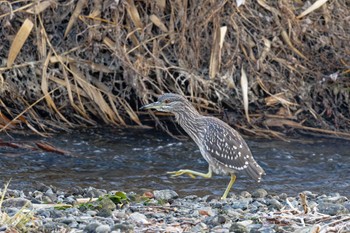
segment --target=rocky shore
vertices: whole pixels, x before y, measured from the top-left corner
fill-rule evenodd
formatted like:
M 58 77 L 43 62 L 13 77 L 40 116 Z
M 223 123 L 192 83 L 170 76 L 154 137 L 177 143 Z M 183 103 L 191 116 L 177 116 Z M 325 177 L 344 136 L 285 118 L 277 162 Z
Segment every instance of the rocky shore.
M 326 194 L 315 194 L 307 191 L 291 197 L 285 194 L 271 194 L 262 189 L 258 189 L 251 193 L 246 192 L 231 194 L 226 200 L 222 200 L 217 196 L 210 196 L 199 197 L 195 195 L 180 197 L 174 190 L 157 190 L 140 194 L 101 190 L 90 187 L 84 188 L 75 187 L 64 191 L 41 183 L 35 190 L 26 192 L 4 188 L 0 190 L 0 205 L 0 232 L 95 232 L 99 233 L 112 232 L 215 232 L 219 233 L 234 232 L 261 232 L 265 233 L 280 232 L 323 232 L 350 232 L 350 202 L 348 198 L 337 193 Z

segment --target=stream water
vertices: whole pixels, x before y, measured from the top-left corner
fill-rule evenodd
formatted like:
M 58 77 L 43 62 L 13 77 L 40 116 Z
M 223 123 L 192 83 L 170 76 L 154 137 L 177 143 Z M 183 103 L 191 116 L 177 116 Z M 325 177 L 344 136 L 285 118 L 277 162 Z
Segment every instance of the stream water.
M 207 172 L 207 164 L 200 154 L 199 150 L 191 140 L 181 141 L 174 139 L 163 133 L 152 130 L 123 130 L 111 128 L 101 128 L 97 129 L 86 129 L 65 134 L 61 134 L 44 139 L 31 135 L 25 136 L 0 134 L 0 140 L 9 141 L 28 145 L 40 140 L 50 143 L 56 147 L 70 152 L 70 156 L 61 154 L 8 147 L 4 146 L 0 147 L 0 185 L 11 179 L 10 188 L 15 189 L 31 189 L 35 181 L 56 186 L 65 189 L 75 186 L 86 187 L 90 186 L 112 190 L 132 191 L 139 193 L 149 190 L 160 189 L 172 189 L 183 195 L 195 194 L 200 195 L 212 194 L 222 195 L 229 181 L 229 177 L 216 175 L 211 179 L 198 178 L 194 179 L 187 176 L 171 177 L 165 172 L 186 168 L 203 172 Z M 294 196 L 299 192 L 306 190 L 319 193 L 332 193 L 337 192 L 350 198 L 350 142 L 345 140 L 324 138 L 302 138 L 289 142 L 274 140 L 247 140 L 255 158 L 265 170 L 267 174 L 260 183 L 256 183 L 239 173 L 232 192 L 251 191 L 257 188 L 263 188 L 272 193 L 286 193 Z

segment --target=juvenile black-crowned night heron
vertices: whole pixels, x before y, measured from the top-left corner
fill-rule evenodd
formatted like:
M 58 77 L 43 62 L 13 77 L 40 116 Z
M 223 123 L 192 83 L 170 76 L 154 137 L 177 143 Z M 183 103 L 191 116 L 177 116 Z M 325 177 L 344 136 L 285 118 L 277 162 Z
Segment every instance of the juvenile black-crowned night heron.
M 260 167 L 254 159 L 249 148 L 244 140 L 237 131 L 224 122 L 216 118 L 207 116 L 202 116 L 192 105 L 187 99 L 180 95 L 171 93 L 167 93 L 159 97 L 158 101 L 144 106 L 141 109 L 154 109 L 158 111 L 173 113 L 178 123 L 194 141 L 198 146 L 202 155 L 209 165 L 208 173 L 203 173 L 185 169 L 168 173 L 174 176 L 178 176 L 186 174 L 192 177 L 199 176 L 206 178 L 211 178 L 213 172 L 219 174 L 230 175 L 231 179 L 221 199 L 226 198 L 232 186 L 236 179 L 236 173 L 243 172 L 259 183 L 263 174 L 265 174 L 264 170 Z

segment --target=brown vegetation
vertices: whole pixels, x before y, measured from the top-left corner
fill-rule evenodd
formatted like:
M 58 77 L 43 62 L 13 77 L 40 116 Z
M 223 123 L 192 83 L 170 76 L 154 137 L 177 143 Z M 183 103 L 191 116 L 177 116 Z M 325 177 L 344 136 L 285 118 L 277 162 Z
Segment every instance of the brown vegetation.
M 175 92 L 188 96 L 204 114 L 216 114 L 228 109 L 222 118 L 249 134 L 282 137 L 290 128 L 334 134 L 350 138 L 350 108 L 349 104 L 350 82 L 350 2 L 341 0 L 325 1 L 316 9 L 303 13 L 309 9 L 308 1 L 249 1 L 237 8 L 235 1 L 200 1 L 174 0 L 137 1 L 93 0 L 63 1 L 54 0 L 32 1 L 0 1 L 0 59 L 0 125 L 2 130 L 26 126 L 40 134 L 81 125 L 94 125 L 102 122 L 119 126 L 134 125 L 143 125 L 140 119 L 139 105 L 150 101 L 163 92 Z

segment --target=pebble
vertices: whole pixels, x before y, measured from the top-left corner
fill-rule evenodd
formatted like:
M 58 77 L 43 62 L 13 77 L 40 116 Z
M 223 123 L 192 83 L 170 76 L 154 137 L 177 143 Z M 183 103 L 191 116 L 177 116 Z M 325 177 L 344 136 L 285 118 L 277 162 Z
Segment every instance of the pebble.
M 14 207 L 20 209 L 24 207 L 28 209 L 32 209 L 33 207 L 33 206 L 30 200 L 24 198 L 18 197 L 20 198 L 11 198 L 7 199 L 2 202 L 2 207 Z
M 0 218 L 4 212 L 9 216 L 20 214 L 25 204 L 33 216 L 26 226 L 34 232 L 94 232 L 99 233 L 110 232 L 117 233 L 124 232 L 128 233 L 139 232 L 211 232 L 219 233 L 238 232 L 257 232 L 261 233 L 284 232 L 297 232 L 302 233 L 312 231 L 315 224 L 305 220 L 305 227 L 300 222 L 300 216 L 307 218 L 303 211 L 298 194 L 291 197 L 286 194 L 274 195 L 269 194 L 267 190 L 258 189 L 250 193 L 245 191 L 240 194 L 233 194 L 225 200 L 220 200 L 220 196 L 210 195 L 202 197 L 194 195 L 180 197 L 174 190 L 156 190 L 146 199 L 139 198 L 143 194 L 128 193 L 129 201 L 117 206 L 106 194 L 113 195 L 113 191 L 109 192 L 91 187 L 83 188 L 76 187 L 66 192 L 43 184 L 38 184 L 38 189 L 27 193 L 17 190 L 13 190 L 5 196 L 0 213 Z M 327 195 L 320 195 L 306 191 L 302 193 L 307 194 L 310 211 L 314 217 L 315 212 L 333 216 L 343 216 L 350 219 L 350 203 L 347 197 L 334 193 Z M 72 207 L 55 208 L 45 204 L 46 199 L 72 205 Z M 77 199 L 83 197 L 100 197 L 97 201 L 78 205 Z M 282 208 L 285 216 L 289 210 L 293 213 L 299 211 L 299 217 L 291 218 L 282 216 L 279 220 Z M 0 224 L 1 231 L 8 230 L 7 226 Z M 291 222 L 287 224 L 282 223 L 287 219 Z M 322 222 L 316 222 L 321 226 Z
M 230 228 L 229 230 L 230 232 L 241 233 L 248 233 L 248 231 L 247 227 L 241 224 L 237 223 L 233 223 Z
M 258 189 L 253 192 L 252 193 L 252 197 L 255 198 L 265 198 L 267 195 L 268 194 L 266 190 L 262 189 Z
M 137 224 L 147 224 L 150 222 L 146 219 L 148 218 L 143 214 L 136 212 L 134 213 L 132 213 L 129 217 L 131 221 Z
M 174 191 L 172 190 L 167 189 L 165 190 L 155 190 L 153 193 L 155 199 L 158 200 L 168 201 L 173 199 L 178 198 L 179 195 Z
M 336 215 L 347 214 L 349 213 L 348 209 L 346 209 L 343 205 L 339 204 L 329 203 L 325 202 L 318 205 L 318 208 L 319 212 L 325 214 L 334 216 Z
M 100 225 L 95 229 L 96 233 L 109 233 L 111 230 L 110 226 L 108 225 Z

